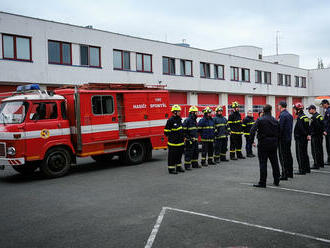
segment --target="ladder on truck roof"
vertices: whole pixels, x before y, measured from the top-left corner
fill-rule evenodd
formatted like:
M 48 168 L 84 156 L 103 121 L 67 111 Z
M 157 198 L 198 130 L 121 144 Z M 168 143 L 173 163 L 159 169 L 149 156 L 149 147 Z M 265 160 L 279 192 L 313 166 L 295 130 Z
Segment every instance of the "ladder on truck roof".
M 145 89 L 158 90 L 164 90 L 166 87 L 166 85 L 156 85 L 136 84 L 131 84 L 133 83 L 128 84 L 112 83 L 90 83 L 78 86 L 77 86 L 79 89 L 90 90 L 141 90 Z M 61 87 L 63 88 L 74 88 L 75 86 L 73 85 L 68 85 L 66 86 Z

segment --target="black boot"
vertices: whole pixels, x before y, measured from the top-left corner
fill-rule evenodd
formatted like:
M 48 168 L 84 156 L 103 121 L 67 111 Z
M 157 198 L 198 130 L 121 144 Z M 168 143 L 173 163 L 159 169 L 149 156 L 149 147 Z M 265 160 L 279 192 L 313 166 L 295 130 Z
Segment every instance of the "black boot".
M 177 166 L 177 172 L 181 172 L 181 173 L 185 172 L 185 171 L 182 166 Z
M 221 161 L 227 162 L 230 161 L 226 159 L 226 156 L 222 155 L 220 158 Z
M 218 157 L 214 159 L 214 162 L 217 164 L 221 163 L 220 162 L 220 158 Z
M 201 164 L 203 167 L 207 167 L 209 165 L 205 163 L 207 162 L 206 161 L 202 161 Z
M 240 159 L 245 159 L 245 158 L 241 152 L 237 152 L 237 158 Z
M 260 182 L 257 184 L 252 185 L 255 187 L 262 188 L 266 188 L 266 184 L 260 183 Z
M 185 164 L 185 170 L 191 170 L 191 164 Z
M 178 172 L 174 169 L 168 169 L 169 174 L 178 174 Z
M 215 164 L 212 159 L 209 159 L 208 162 L 209 165 L 215 165 Z

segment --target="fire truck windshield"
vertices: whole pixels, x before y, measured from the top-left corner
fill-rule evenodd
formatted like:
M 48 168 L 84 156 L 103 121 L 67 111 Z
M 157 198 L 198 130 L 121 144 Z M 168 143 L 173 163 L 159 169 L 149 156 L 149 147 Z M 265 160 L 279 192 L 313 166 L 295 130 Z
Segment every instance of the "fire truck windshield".
M 21 123 L 24 121 L 28 108 L 28 104 L 27 102 L 19 101 L 15 101 L 13 102 L 5 102 L 1 103 L 0 108 L 0 123 L 3 124 L 16 124 Z

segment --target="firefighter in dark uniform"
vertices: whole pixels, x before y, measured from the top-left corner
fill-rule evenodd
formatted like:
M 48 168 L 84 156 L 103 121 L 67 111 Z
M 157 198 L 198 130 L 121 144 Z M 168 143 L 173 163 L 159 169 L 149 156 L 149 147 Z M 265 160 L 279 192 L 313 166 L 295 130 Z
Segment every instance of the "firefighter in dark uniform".
M 243 133 L 246 139 L 246 147 L 247 157 L 255 157 L 252 150 L 252 143 L 253 143 L 250 138 L 250 131 L 252 127 L 252 126 L 255 122 L 253 117 L 253 113 L 252 111 L 248 111 L 248 115 L 243 119 L 242 125 L 243 129 Z
M 164 131 L 165 134 L 168 138 L 168 170 L 170 174 L 176 174 L 179 172 L 184 172 L 184 169 L 182 168 L 181 161 L 184 148 L 184 135 L 182 125 L 182 120 L 180 116 L 181 108 L 179 105 L 173 105 L 171 111 L 174 114 L 167 121 Z
M 324 133 L 326 141 L 327 157 L 327 163 L 326 161 L 325 165 L 330 165 L 330 108 L 329 101 L 325 99 L 321 101 L 321 104 L 324 109 L 325 109 L 324 118 Z
M 230 130 L 230 159 L 235 160 L 237 160 L 237 158 L 244 159 L 246 158 L 242 155 L 242 133 L 243 135 L 242 128 L 242 121 L 241 116 L 239 112 L 239 106 L 238 102 L 233 102 L 232 104 L 233 112 L 229 115 L 228 122 Z M 235 154 L 236 152 L 237 157 L 236 159 Z
M 186 170 L 190 170 L 192 166 L 194 168 L 198 168 L 202 167 L 198 164 L 198 157 L 199 153 L 198 146 L 198 136 L 197 119 L 197 115 L 198 109 L 196 106 L 192 106 L 189 110 L 189 117 L 183 122 L 183 126 L 185 141 L 185 160 L 184 164 Z
M 202 146 L 202 155 L 201 162 L 202 166 L 212 165 L 216 164 L 213 161 L 214 145 L 213 147 L 214 139 L 214 133 L 215 131 L 213 118 L 211 117 L 212 111 L 213 110 L 208 107 L 206 107 L 203 111 L 204 115 L 202 119 L 198 122 L 198 130 L 200 134 L 201 138 Z M 206 164 L 206 163 L 206 158 L 207 156 L 208 164 Z
M 304 107 L 301 103 L 296 103 L 294 106 L 297 116 L 297 120 L 296 124 L 294 128 L 294 135 L 296 147 L 296 154 L 298 165 L 299 171 L 294 174 L 300 175 L 303 175 L 307 173 L 310 173 L 310 165 L 308 153 L 307 149 L 308 147 L 309 124 L 309 118 L 305 115 L 303 111 Z
M 228 136 L 230 130 L 228 125 L 227 120 L 222 114 L 223 114 L 223 108 L 219 105 L 216 109 L 216 116 L 214 117 L 215 131 L 215 140 L 214 144 L 215 154 L 215 162 L 218 163 L 221 161 L 224 161 L 229 162 L 226 158 L 227 146 L 228 140 L 227 136 Z
M 324 163 L 323 144 L 323 136 L 324 128 L 323 117 L 317 112 L 316 111 L 316 106 L 314 105 L 310 105 L 307 109 L 312 116 L 311 118 L 310 131 L 310 135 L 313 160 L 314 160 L 314 164 L 312 168 L 310 169 L 319 169 L 320 167 L 324 167 Z
M 267 160 L 269 159 L 271 163 L 273 174 L 273 182 L 275 186 L 279 186 L 280 174 L 277 153 L 277 146 L 279 134 L 279 123 L 271 114 L 272 107 L 268 104 L 264 106 L 264 112 L 263 116 L 257 119 L 256 123 L 252 126 L 251 131 L 251 140 L 254 141 L 255 135 L 257 131 L 258 145 L 258 155 L 260 171 L 260 179 L 258 184 L 252 185 L 256 187 L 266 188 L 267 170 Z M 254 147 L 256 145 L 253 143 Z

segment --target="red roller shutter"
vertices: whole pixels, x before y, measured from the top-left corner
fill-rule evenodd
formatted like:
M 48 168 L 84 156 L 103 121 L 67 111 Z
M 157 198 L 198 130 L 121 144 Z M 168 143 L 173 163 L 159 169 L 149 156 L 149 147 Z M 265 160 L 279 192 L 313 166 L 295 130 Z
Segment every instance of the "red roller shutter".
M 11 92 L 17 91 L 16 90 L 17 86 L 7 85 L 0 85 L 0 93 Z
M 170 104 L 175 104 L 186 105 L 187 103 L 187 93 L 185 92 L 170 92 L 169 94 L 169 98 Z
M 218 105 L 219 103 L 219 98 L 218 94 L 199 93 L 198 94 L 198 105 Z
M 276 118 L 279 118 L 280 112 L 278 108 L 278 105 L 280 101 L 285 101 L 286 103 L 286 97 L 275 97 L 275 106 L 276 114 Z
M 252 102 L 253 104 L 253 114 L 254 118 L 258 118 L 258 113 L 262 111 L 263 109 L 263 107 L 266 103 L 266 96 L 253 96 Z
M 302 103 L 302 98 L 298 97 L 293 97 L 292 99 L 292 103 L 293 105 L 297 103 Z M 297 114 L 296 116 L 294 109 L 292 107 L 293 118 L 297 118 Z
M 245 117 L 245 95 L 239 95 L 229 94 L 228 97 L 228 113 L 230 114 L 232 110 L 231 106 L 232 102 L 237 101 L 239 103 L 240 107 L 240 111 L 242 119 Z

